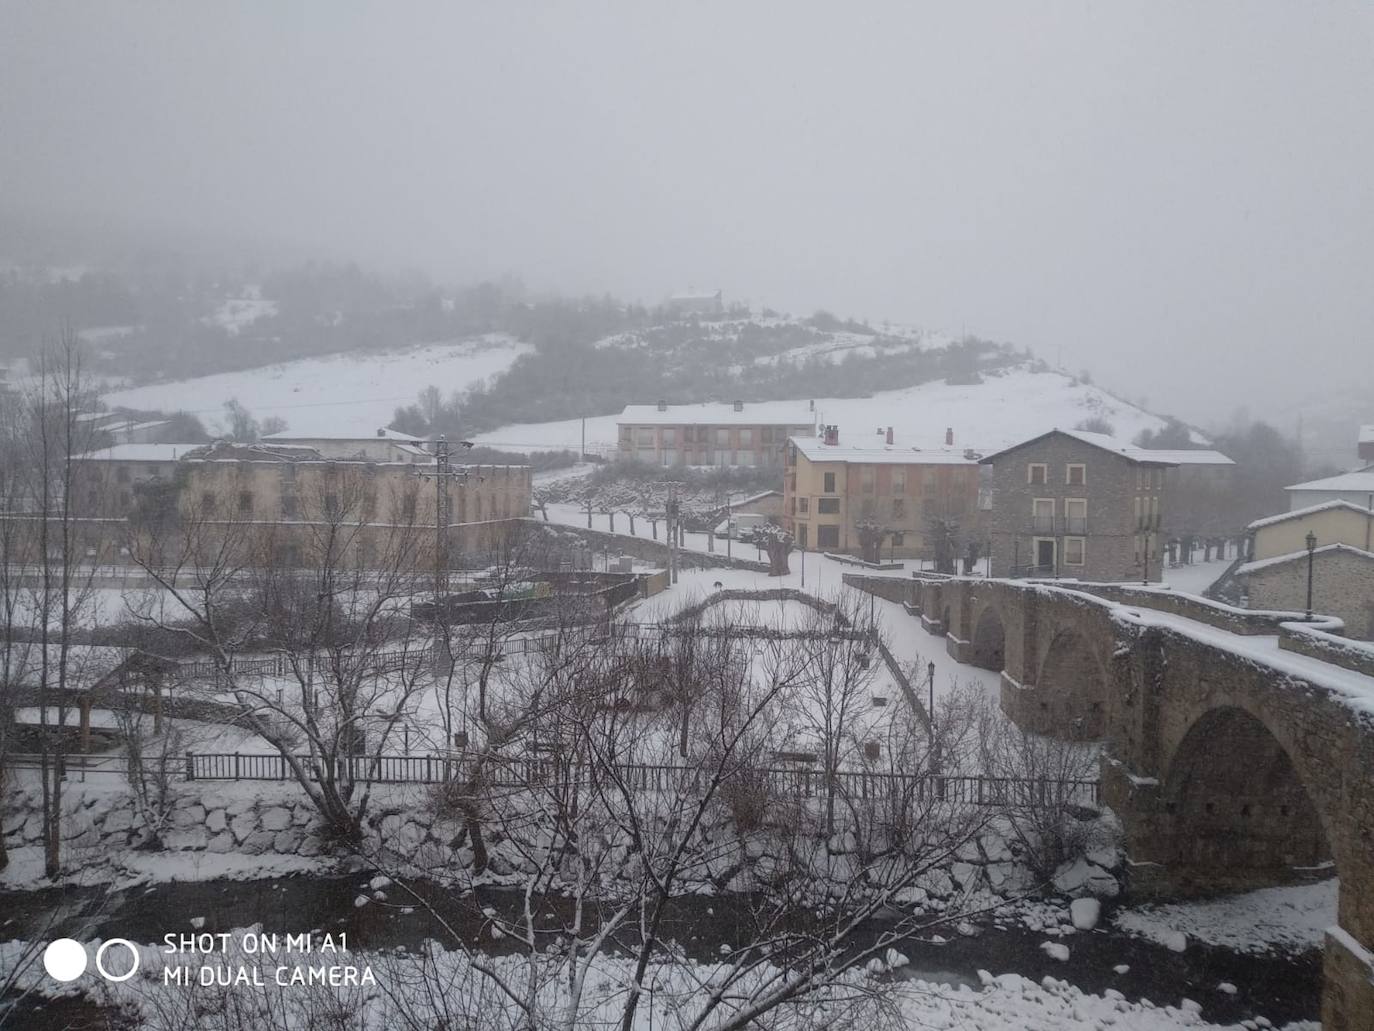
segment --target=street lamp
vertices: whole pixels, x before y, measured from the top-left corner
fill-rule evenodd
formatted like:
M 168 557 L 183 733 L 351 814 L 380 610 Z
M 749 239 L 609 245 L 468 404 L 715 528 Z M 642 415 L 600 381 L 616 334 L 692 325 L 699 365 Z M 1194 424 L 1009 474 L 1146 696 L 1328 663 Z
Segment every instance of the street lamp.
M 933 689 L 935 674 L 935 663 L 932 661 L 928 663 L 927 671 L 928 673 L 928 713 L 932 736 L 934 731 L 934 712 Z
M 1305 539 L 1308 558 L 1307 571 L 1306 618 L 1309 622 L 1312 618 L 1313 604 L 1312 598 L 1313 594 L 1313 576 L 1314 554 L 1317 543 L 1317 538 L 1314 532 L 1309 530 Z

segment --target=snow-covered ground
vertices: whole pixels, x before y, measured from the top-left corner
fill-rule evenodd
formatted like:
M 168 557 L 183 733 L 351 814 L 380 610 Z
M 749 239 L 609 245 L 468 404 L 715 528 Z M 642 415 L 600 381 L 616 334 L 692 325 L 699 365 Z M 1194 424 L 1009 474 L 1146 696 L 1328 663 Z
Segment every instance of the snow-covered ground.
M 244 328 L 257 320 L 277 313 L 277 305 L 275 301 L 262 297 L 260 287 L 253 285 L 244 288 L 239 296 L 225 299 L 212 315 L 202 320 L 207 323 L 220 326 L 231 336 L 237 336 Z
M 1210 901 L 1151 905 L 1118 911 L 1113 922 L 1122 929 L 1168 946 L 1180 933 L 1191 939 L 1244 952 L 1321 948 L 1325 930 L 1337 923 L 1338 881 L 1334 878 L 1313 884 L 1262 889 Z
M 1191 564 L 1168 568 L 1164 571 L 1164 582 L 1176 590 L 1190 594 L 1201 595 L 1223 574 L 1230 564 L 1230 559 L 1205 562 L 1198 561 Z
M 445 395 L 502 372 L 531 348 L 501 333 L 380 352 L 357 352 L 294 361 L 277 365 L 113 391 L 103 396 L 106 404 L 145 410 L 186 410 L 201 415 L 209 425 L 223 415 L 222 404 L 235 397 L 257 417 L 280 416 L 294 433 L 368 435 L 391 423 L 396 407 L 414 402 L 420 390 L 435 384 Z
M 512 1005 L 494 983 L 474 973 L 474 955 L 429 943 L 423 968 L 411 955 L 359 951 L 331 953 L 327 959 L 258 954 L 259 948 L 244 948 L 257 928 L 238 928 L 227 933 L 226 944 L 200 956 L 164 952 L 160 945 L 140 944 L 139 977 L 104 986 L 109 1002 L 152 1014 L 168 1012 L 187 990 L 162 976 L 163 965 L 191 964 L 193 972 L 202 964 L 215 969 L 259 971 L 265 988 L 234 988 L 235 1012 L 242 1016 L 259 1010 L 261 1026 L 310 1027 L 328 997 L 348 1007 L 350 1027 L 377 1029 L 411 1025 L 407 1015 L 434 1012 L 434 992 L 453 997 L 449 1013 L 491 1016 Z M 820 1000 L 802 1003 L 802 1026 L 887 1026 L 898 1023 L 931 1031 L 1199 1031 L 1223 1027 L 1202 1019 L 1198 1002 L 1184 999 L 1177 1007 L 1130 1001 L 1113 988 L 1094 996 L 1067 981 L 1047 976 L 1037 981 L 1018 975 L 978 971 L 979 985 L 952 986 L 911 977 L 891 982 L 890 991 L 869 999 L 860 986 L 890 976 L 882 963 L 874 971 L 853 972 L 821 1009 Z M 585 977 L 576 979 L 580 993 L 576 1009 L 569 1012 L 568 976 L 552 976 L 561 961 L 552 956 L 541 960 L 537 1010 L 562 1026 L 616 1027 L 634 961 L 602 953 L 590 961 Z M 714 983 L 725 975 L 726 964 L 683 962 L 649 969 L 652 991 L 639 1003 L 632 1026 L 638 1031 L 667 1026 L 687 1026 Z M 275 988 L 274 971 L 323 963 L 367 970 L 377 988 Z M 29 954 L 23 942 L 0 944 L 0 966 L 24 967 L 18 984 L 52 994 L 73 995 L 82 989 L 59 984 L 43 976 L 40 964 L 23 962 Z M 494 977 L 518 990 L 535 981 L 524 955 L 480 956 Z M 736 984 L 733 995 L 741 1002 L 757 997 L 779 972 L 764 965 Z M 1315 1021 L 1286 1025 L 1292 1031 L 1317 1031 Z M 86 942 L 87 954 L 94 954 L 99 942 Z
M 892 426 L 899 444 L 928 447 L 942 446 L 946 429 L 953 429 L 956 446 L 992 451 L 1054 428 L 1069 429 L 1094 416 L 1108 420 L 1118 438 L 1130 440 L 1142 430 L 1162 428 L 1165 420 L 1108 394 L 1098 388 L 1059 373 L 1014 368 L 976 385 L 950 385 L 940 381 L 875 394 L 871 397 L 814 399 L 817 420 L 840 426 L 841 442 L 862 440 L 875 436 L 875 429 Z M 477 442 L 513 449 L 542 450 L 579 447 L 583 420 L 575 419 L 552 422 L 510 425 L 476 436 Z M 585 421 L 588 450 L 615 450 L 617 440 L 616 413 L 590 416 Z M 799 400 L 754 402 L 747 406 L 762 417 L 794 410 Z

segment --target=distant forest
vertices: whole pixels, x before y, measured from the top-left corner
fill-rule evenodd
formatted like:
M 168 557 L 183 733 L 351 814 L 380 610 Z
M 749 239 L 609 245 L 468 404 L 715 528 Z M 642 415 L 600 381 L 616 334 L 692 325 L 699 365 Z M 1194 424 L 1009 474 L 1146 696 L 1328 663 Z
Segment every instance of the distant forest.
M 779 319 L 773 311 L 754 321 L 742 306 L 714 315 L 683 315 L 611 299 L 535 297 L 513 282 L 442 290 L 418 276 L 383 278 L 351 264 L 306 263 L 271 271 L 216 274 L 190 264 L 185 272 L 166 261 L 111 270 L 80 270 L 58 278 L 42 268 L 0 270 L 0 358 L 28 357 L 66 325 L 87 337 L 91 372 L 137 383 L 181 379 L 333 353 L 371 351 L 490 333 L 508 334 L 535 348 L 494 381 L 462 393 L 437 383 L 417 403 L 397 410 L 395 428 L 414 433 L 470 434 L 513 422 L 550 420 L 615 411 L 629 401 L 690 401 L 860 395 L 936 379 L 973 383 L 982 371 L 1021 359 L 1010 348 L 971 338 L 935 349 L 822 311 L 803 319 Z M 873 337 L 877 354 L 849 354 L 836 364 L 815 354 L 778 357 L 793 349 L 824 347 L 841 333 Z M 214 316 L 226 302 L 250 300 L 263 314 L 232 332 Z

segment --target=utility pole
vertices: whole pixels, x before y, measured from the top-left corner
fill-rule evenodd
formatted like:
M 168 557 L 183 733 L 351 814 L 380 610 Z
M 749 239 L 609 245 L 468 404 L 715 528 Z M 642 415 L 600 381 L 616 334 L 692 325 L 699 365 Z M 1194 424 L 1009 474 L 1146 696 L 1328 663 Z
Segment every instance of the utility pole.
M 584 415 L 581 419 L 581 444 L 579 461 L 586 462 L 586 430 L 585 426 L 586 418 Z
M 677 486 L 676 482 L 669 482 L 668 487 L 669 494 L 666 509 L 666 519 L 668 534 L 668 552 L 670 584 L 675 585 L 678 581 L 677 555 L 679 504 L 677 494 Z
M 448 531 L 451 517 L 448 484 L 450 473 L 449 446 L 445 436 L 441 435 L 436 443 L 436 492 L 435 591 L 436 615 L 440 604 L 445 604 L 448 593 L 448 572 L 449 562 Z
M 727 530 L 727 558 L 732 557 L 732 550 L 731 550 L 733 533 L 733 529 L 731 525 L 731 493 L 727 491 L 725 498 L 725 518 Z

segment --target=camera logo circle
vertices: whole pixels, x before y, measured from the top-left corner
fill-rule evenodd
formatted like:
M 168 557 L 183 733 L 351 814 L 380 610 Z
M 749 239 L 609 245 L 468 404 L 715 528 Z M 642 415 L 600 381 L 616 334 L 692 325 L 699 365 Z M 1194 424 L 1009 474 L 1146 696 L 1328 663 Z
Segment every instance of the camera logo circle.
M 121 938 L 112 938 L 103 942 L 96 951 L 95 966 L 100 975 L 108 981 L 116 983 L 127 981 L 135 975 L 140 967 L 141 957 L 139 950 L 131 941 Z M 104 964 L 104 957 L 108 949 L 116 945 L 120 945 L 127 949 L 131 958 L 130 968 L 122 974 L 111 973 Z
M 70 938 L 60 938 L 52 941 L 44 950 L 42 959 L 44 967 L 49 976 L 60 982 L 70 982 L 76 980 L 85 971 L 88 961 L 88 955 L 82 943 Z

